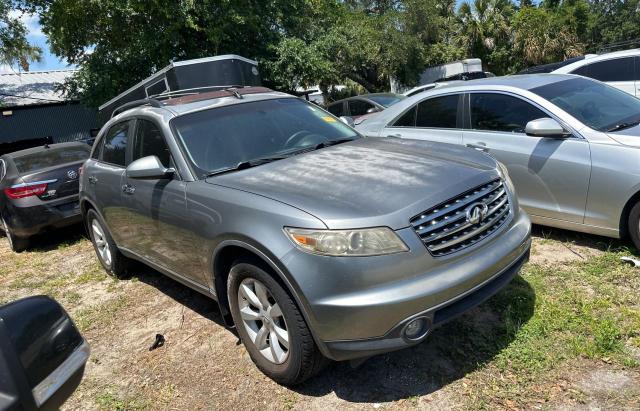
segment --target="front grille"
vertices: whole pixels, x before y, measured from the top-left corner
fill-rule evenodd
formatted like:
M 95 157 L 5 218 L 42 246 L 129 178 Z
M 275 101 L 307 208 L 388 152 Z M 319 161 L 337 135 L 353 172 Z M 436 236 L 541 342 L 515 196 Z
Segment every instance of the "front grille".
M 460 251 L 481 241 L 497 231 L 510 217 L 510 206 L 507 193 L 501 180 L 499 179 L 473 189 L 458 196 L 411 219 L 410 224 L 421 239 L 431 254 L 435 257 L 443 256 Z M 467 211 L 478 206 L 483 209 L 482 203 L 487 206 L 484 218 L 479 222 L 468 221 Z

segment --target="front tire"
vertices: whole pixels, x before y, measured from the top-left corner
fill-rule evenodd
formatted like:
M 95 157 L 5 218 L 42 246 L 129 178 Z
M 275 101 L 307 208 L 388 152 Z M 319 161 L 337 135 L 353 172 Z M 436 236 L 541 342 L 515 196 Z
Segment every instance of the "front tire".
M 633 243 L 637 250 L 640 250 L 640 201 L 634 205 L 629 214 L 628 223 L 628 232 L 631 239 Z
M 0 228 L 5 234 L 8 240 L 11 250 L 18 253 L 25 251 L 29 246 L 29 240 L 26 238 L 17 237 L 16 235 L 12 233 L 9 227 L 4 218 L 0 218 Z
M 228 295 L 232 316 L 238 333 L 252 360 L 262 372 L 275 381 L 285 385 L 296 385 L 317 374 L 327 362 L 318 349 L 300 311 L 291 297 L 274 278 L 258 266 L 244 262 L 236 262 L 230 272 L 228 282 Z
M 109 275 L 119 278 L 123 278 L 127 276 L 131 261 L 120 252 L 102 220 L 94 210 L 89 210 L 86 219 L 88 231 L 98 258 L 100 262 Z

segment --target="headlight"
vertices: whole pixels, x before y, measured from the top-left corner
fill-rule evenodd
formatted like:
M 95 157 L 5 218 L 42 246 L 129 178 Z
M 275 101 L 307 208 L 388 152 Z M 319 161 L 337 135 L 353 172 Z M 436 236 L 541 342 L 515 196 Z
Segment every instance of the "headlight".
M 291 228 L 285 227 L 285 232 L 299 248 L 312 253 L 331 256 L 365 256 L 389 254 L 408 251 L 408 247 L 403 242 L 391 229 L 384 227 L 350 230 L 318 230 Z

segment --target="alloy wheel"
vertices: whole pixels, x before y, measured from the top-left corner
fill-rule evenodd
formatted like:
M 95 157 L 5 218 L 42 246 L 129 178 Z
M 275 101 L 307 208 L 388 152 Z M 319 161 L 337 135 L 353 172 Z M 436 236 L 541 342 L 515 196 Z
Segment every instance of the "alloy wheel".
M 241 283 L 238 290 L 238 303 L 242 321 L 251 341 L 265 358 L 274 364 L 283 364 L 289 356 L 289 333 L 285 319 L 279 305 L 267 287 L 259 281 L 252 278 L 245 278 Z
M 100 225 L 97 220 L 93 220 L 92 225 L 93 238 L 99 255 L 100 257 L 107 266 L 111 266 L 112 259 L 110 247 L 105 235 L 104 231 Z

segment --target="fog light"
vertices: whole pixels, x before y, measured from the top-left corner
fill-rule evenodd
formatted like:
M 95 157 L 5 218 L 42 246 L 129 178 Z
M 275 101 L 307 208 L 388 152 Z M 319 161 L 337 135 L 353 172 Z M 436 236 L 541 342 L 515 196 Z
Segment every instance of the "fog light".
M 425 318 L 417 318 L 411 321 L 405 326 L 404 333 L 405 337 L 411 340 L 415 340 L 421 338 L 425 333 L 427 329 L 427 322 Z

